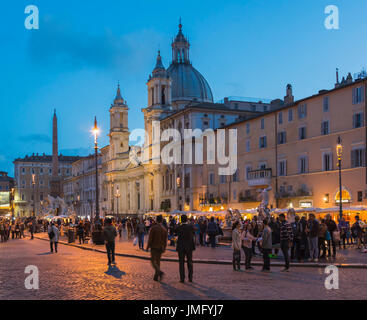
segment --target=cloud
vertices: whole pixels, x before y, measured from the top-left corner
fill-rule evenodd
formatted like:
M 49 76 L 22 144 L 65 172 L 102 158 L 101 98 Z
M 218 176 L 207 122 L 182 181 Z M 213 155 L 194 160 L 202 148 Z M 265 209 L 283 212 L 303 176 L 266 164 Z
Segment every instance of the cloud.
M 142 64 L 151 63 L 151 55 L 147 54 L 149 47 L 156 48 L 161 39 L 158 34 L 153 31 L 147 30 L 142 30 L 128 34 L 116 36 L 110 30 L 106 29 L 100 34 L 89 34 L 79 31 L 75 31 L 73 27 L 64 22 L 56 21 L 52 16 L 48 15 L 40 22 L 40 29 L 30 34 L 28 46 L 28 55 L 32 63 L 48 67 L 50 66 L 73 69 L 93 68 L 100 69 L 111 69 L 119 67 L 125 67 L 131 69 L 131 67 L 140 69 Z
M 44 134 L 31 134 L 27 135 L 18 137 L 18 140 L 29 143 L 44 143 L 51 144 L 51 139 L 48 135 Z

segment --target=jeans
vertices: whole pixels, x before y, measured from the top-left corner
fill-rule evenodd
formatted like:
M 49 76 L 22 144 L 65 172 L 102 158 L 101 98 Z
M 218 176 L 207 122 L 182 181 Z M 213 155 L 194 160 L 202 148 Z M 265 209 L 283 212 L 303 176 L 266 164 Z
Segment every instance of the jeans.
M 343 245 L 344 250 L 346 247 L 346 235 L 342 235 L 341 238 L 341 240 L 339 242 L 339 249 L 341 249 L 341 242 Z
M 331 246 L 333 250 L 333 256 L 337 255 L 336 254 L 336 246 L 335 242 L 331 236 L 331 240 L 328 240 L 328 256 L 331 256 Z
M 318 237 L 308 237 L 309 248 L 310 254 L 310 259 L 318 259 L 319 254 L 318 245 Z
M 212 233 L 210 234 L 209 235 L 209 240 L 212 248 L 215 248 L 216 246 L 216 242 L 215 235 L 216 234 Z
M 235 250 L 234 248 L 233 255 L 233 267 L 235 271 L 237 267 L 237 270 L 240 270 L 241 258 L 241 251 L 239 250 Z
M 263 266 L 263 270 L 270 270 L 270 259 L 269 254 L 270 254 L 272 250 L 270 249 L 264 249 L 263 247 L 262 252 L 263 250 L 263 259 L 264 263 Z
M 199 235 L 200 245 L 203 246 L 205 241 L 204 235 L 205 234 L 201 232 Z
M 110 264 L 115 262 L 115 242 L 113 241 L 109 241 L 107 242 L 106 243 L 106 247 L 108 259 L 108 263 Z
M 51 241 L 50 244 L 50 248 L 52 253 L 53 251 L 54 247 L 55 249 L 56 254 L 57 252 L 57 242 L 55 242 Z
M 146 234 L 142 233 L 138 233 L 137 236 L 138 234 L 138 239 L 139 247 L 140 249 L 144 249 L 144 235 Z
M 158 280 L 158 276 L 162 275 L 162 271 L 160 269 L 160 263 L 161 259 L 162 251 L 161 249 L 153 248 L 151 248 L 151 263 L 155 271 L 154 279 L 157 280 Z
M 188 276 L 189 280 L 192 280 L 193 276 L 193 268 L 192 253 L 191 249 L 190 251 L 189 251 L 182 250 L 178 251 L 179 260 L 179 264 L 180 280 L 183 281 L 185 280 L 185 269 L 184 265 L 185 261 L 185 256 L 187 260 L 188 273 Z
M 83 245 L 84 243 L 84 235 L 78 235 L 80 245 L 83 241 Z
M 289 242 L 288 240 L 284 240 L 280 242 L 281 248 L 284 257 L 285 263 L 285 268 L 288 269 L 289 269 Z
M 242 247 L 242 248 L 245 254 L 245 268 L 248 269 L 251 267 L 251 262 L 253 251 L 252 252 L 252 247 L 250 248 L 243 246 Z

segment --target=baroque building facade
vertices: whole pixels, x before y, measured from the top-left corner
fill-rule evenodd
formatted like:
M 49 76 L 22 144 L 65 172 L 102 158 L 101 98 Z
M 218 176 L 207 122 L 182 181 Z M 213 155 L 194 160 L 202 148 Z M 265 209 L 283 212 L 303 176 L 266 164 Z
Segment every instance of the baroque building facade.
M 336 151 L 337 137 L 341 137 L 343 146 L 342 165 L 342 200 L 344 207 L 367 205 L 367 190 L 366 147 L 367 81 L 365 77 L 353 80 L 350 74 L 331 90 L 320 90 L 317 94 L 295 101 L 292 86 L 287 84 L 285 98 L 268 101 L 261 99 L 246 99 L 230 96 L 214 104 L 212 91 L 207 81 L 192 65 L 190 58 L 190 45 L 179 26 L 179 31 L 172 44 L 172 60 L 169 67 L 165 68 L 159 51 L 155 66 L 147 81 L 147 106 L 142 109 L 145 125 L 144 144 L 140 146 L 129 145 L 129 140 L 136 140 L 136 131 L 130 133 L 128 123 L 128 107 L 119 87 L 109 111 L 110 119 L 109 145 L 101 149 L 100 180 L 100 210 L 103 215 L 114 214 L 141 214 L 151 211 L 219 211 L 229 209 L 252 209 L 259 205 L 259 190 L 271 187 L 269 200 L 271 208 L 308 207 L 327 208 L 337 206 L 339 197 L 338 173 Z M 209 163 L 207 150 L 208 136 L 203 143 L 197 139 L 204 138 L 206 130 L 212 131 L 217 142 L 219 129 L 236 130 L 237 136 L 236 170 L 230 175 L 220 175 L 218 158 L 214 164 Z M 203 151 L 203 163 L 192 162 L 196 155 L 195 146 L 202 143 Z M 166 146 L 172 147 L 166 157 L 173 159 L 172 150 L 178 151 L 174 163 L 162 161 Z M 198 135 L 185 137 L 186 129 L 198 130 Z M 226 155 L 229 151 L 230 142 L 227 134 L 225 139 Z M 191 152 L 184 148 L 187 140 L 192 142 Z M 175 128 L 178 137 L 164 133 Z
M 120 213 L 133 214 L 140 214 L 150 211 L 193 209 L 195 199 L 200 196 L 190 187 L 194 185 L 193 178 L 199 168 L 193 164 L 183 165 L 184 152 L 183 147 L 183 129 L 215 129 L 229 124 L 241 119 L 258 114 L 271 108 L 270 103 L 259 101 L 231 101 L 227 99 L 221 103 L 214 103 L 211 89 L 205 78 L 192 65 L 190 58 L 190 44 L 184 35 L 180 23 L 178 33 L 172 44 L 172 60 L 170 66 L 166 69 L 163 64 L 161 55 L 159 51 L 156 61 L 156 65 L 147 81 L 147 107 L 142 109 L 144 116 L 145 130 L 144 145 L 138 148 L 129 146 L 128 109 L 119 87 L 114 101 L 110 108 L 110 144 L 101 149 L 102 160 L 101 191 L 101 210 L 104 214 L 115 213 L 118 207 Z M 165 164 L 160 161 L 160 151 L 164 145 L 158 137 L 165 129 L 177 129 L 181 134 L 180 148 L 182 149 L 180 164 Z

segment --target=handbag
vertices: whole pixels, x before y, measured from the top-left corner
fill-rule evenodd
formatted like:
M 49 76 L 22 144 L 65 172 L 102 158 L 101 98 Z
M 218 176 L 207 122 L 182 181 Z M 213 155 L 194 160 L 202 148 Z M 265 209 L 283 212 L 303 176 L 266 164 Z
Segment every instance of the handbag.
M 133 245 L 136 246 L 138 242 L 138 237 L 135 237 L 133 241 Z

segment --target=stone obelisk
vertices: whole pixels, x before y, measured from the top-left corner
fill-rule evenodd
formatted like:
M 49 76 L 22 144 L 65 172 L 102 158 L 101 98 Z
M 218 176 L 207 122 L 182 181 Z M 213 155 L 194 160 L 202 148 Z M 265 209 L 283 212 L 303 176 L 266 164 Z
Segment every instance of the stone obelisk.
M 52 176 L 50 182 L 50 186 L 51 190 L 50 195 L 55 198 L 60 197 L 61 197 L 61 180 L 59 176 L 58 150 L 58 138 L 57 125 L 57 121 L 56 110 L 54 111 L 53 122 L 53 139 L 52 143 L 53 147 L 52 152 Z

